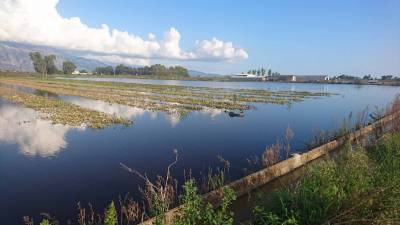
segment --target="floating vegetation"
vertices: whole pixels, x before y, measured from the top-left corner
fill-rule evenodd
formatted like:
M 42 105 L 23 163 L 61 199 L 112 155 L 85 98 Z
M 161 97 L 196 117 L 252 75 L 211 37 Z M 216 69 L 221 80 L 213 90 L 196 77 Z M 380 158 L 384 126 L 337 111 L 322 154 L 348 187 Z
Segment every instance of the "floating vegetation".
M 319 92 L 291 91 L 272 91 L 266 90 L 215 88 L 201 87 L 166 85 L 143 84 L 74 80 L 47 78 L 17 77 L 19 78 L 3 77 L 0 81 L 2 83 L 16 85 L 33 88 L 58 94 L 77 96 L 106 101 L 110 103 L 116 103 L 150 110 L 165 111 L 178 111 L 184 114 L 185 113 L 196 110 L 201 110 L 205 107 L 209 108 L 229 110 L 247 110 L 253 108 L 252 103 L 278 104 L 283 105 L 290 104 L 310 98 L 330 97 L 331 93 Z
M 18 91 L 15 89 L 0 86 L 0 96 L 4 98 L 40 112 L 43 119 L 47 119 L 57 124 L 62 124 L 74 126 L 82 126 L 82 125 L 93 128 L 103 128 L 112 124 L 130 124 L 130 121 L 119 117 L 114 117 L 110 115 L 100 112 L 80 107 L 76 105 L 63 101 L 59 99 L 49 98 L 33 94 L 26 93 Z

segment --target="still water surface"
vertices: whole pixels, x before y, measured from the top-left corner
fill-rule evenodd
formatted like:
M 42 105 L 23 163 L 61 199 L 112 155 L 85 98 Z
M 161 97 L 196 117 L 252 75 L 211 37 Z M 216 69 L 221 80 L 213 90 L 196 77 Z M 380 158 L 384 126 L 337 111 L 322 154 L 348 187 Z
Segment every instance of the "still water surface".
M 207 171 L 209 166 L 215 167 L 220 165 L 216 156 L 222 156 L 231 162 L 231 178 L 234 179 L 244 175 L 243 168 L 247 167 L 246 159 L 254 155 L 260 155 L 267 145 L 273 144 L 284 132 L 289 125 L 295 134 L 291 145 L 297 151 L 303 149 L 307 140 L 319 129 L 329 130 L 339 126 L 342 120 L 351 112 L 357 113 L 368 106 L 373 111 L 374 106 L 385 107 L 400 90 L 398 87 L 340 85 L 307 84 L 249 83 L 232 82 L 163 81 L 138 80 L 142 82 L 152 82 L 160 84 L 189 85 L 234 88 L 258 88 L 276 90 L 297 90 L 322 91 L 339 94 L 324 98 L 310 99 L 290 105 L 254 104 L 255 110 L 245 111 L 245 117 L 231 117 L 223 111 L 211 109 L 192 113 L 182 118 L 178 115 L 152 111 L 115 104 L 69 96 L 55 96 L 81 106 L 135 120 L 132 126 L 114 126 L 100 130 L 51 124 L 51 122 L 39 119 L 36 112 L 2 100 L 0 102 L 0 213 L 0 220 L 6 224 L 21 224 L 21 218 L 25 215 L 37 216 L 42 212 L 48 212 L 64 222 L 68 217 L 75 222 L 78 200 L 84 205 L 90 201 L 101 213 L 108 201 L 128 192 L 138 198 L 138 185 L 142 182 L 119 167 L 120 162 L 152 176 L 164 173 L 166 166 L 175 158 L 171 151 L 176 148 L 179 152 L 179 161 L 172 171 L 178 179 L 182 179 L 184 169 L 192 169 L 195 175 Z M 132 83 L 137 80 L 127 80 Z

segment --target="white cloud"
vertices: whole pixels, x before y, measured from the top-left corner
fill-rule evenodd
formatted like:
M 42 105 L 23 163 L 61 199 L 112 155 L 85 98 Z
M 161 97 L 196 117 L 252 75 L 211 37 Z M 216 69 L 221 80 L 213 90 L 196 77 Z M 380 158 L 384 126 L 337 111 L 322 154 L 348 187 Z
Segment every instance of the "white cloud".
M 102 55 L 88 54 L 82 56 L 83 58 L 92 59 L 100 61 L 104 61 L 114 63 L 119 63 L 127 65 L 144 66 L 146 66 L 150 65 L 150 60 L 147 58 L 141 58 L 125 57 L 117 55 Z
M 185 51 L 180 48 L 181 34 L 174 28 L 170 28 L 164 35 L 163 40 L 158 40 L 154 34 L 150 33 L 146 39 L 127 32 L 114 29 L 111 30 L 108 26 L 104 24 L 99 28 L 90 27 L 82 22 L 79 17 L 64 18 L 59 14 L 56 8 L 59 0 L 0 0 L 0 40 L 37 44 L 98 53 L 117 55 L 121 57 L 140 58 L 148 59 L 157 58 L 187 60 L 222 60 L 231 61 L 241 59 L 246 59 L 248 56 L 245 50 L 234 46 L 231 42 L 224 42 L 215 38 L 211 40 L 204 40 L 197 43 L 192 51 Z

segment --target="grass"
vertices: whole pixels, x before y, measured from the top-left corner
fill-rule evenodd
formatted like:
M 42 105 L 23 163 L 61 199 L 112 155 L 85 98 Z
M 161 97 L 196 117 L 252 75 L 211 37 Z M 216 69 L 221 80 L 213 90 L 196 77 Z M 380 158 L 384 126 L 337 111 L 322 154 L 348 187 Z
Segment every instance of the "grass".
M 342 151 L 334 157 L 328 158 L 308 166 L 305 171 L 305 175 L 295 182 L 269 194 L 261 193 L 257 196 L 257 203 L 253 209 L 251 224 L 273 225 L 278 224 L 295 225 L 332 224 L 399 224 L 400 220 L 400 132 L 383 137 L 370 147 L 353 146 L 349 143 L 343 147 Z M 231 188 L 223 188 L 222 199 L 217 206 L 204 201 L 194 179 L 190 178 L 183 184 L 183 192 L 177 196 L 176 187 L 170 173 L 170 169 L 177 161 L 177 151 L 176 158 L 169 166 L 165 177 L 152 182 L 144 175 L 125 167 L 130 172 L 134 173 L 145 180 L 146 184 L 143 190 L 145 206 L 141 207 L 140 204 L 128 198 L 120 199 L 119 204 L 110 203 L 102 214 L 95 215 L 92 207 L 87 211 L 78 204 L 79 214 L 77 220 L 79 224 L 111 224 L 115 225 L 130 224 L 136 224 L 142 222 L 150 217 L 154 217 L 153 224 L 195 225 L 199 224 L 216 225 L 231 225 L 238 222 L 230 207 L 236 199 L 236 193 Z M 180 205 L 172 218 L 166 219 L 166 212 L 173 204 L 176 195 Z M 57 224 L 60 222 L 46 214 L 42 222 L 53 224 Z M 34 224 L 32 219 L 26 217 L 27 224 Z M 150 215 L 146 215 L 146 207 L 150 207 Z
M 37 95 L 21 92 L 14 89 L 0 86 L 0 95 L 4 98 L 40 112 L 43 119 L 51 120 L 53 123 L 77 126 L 85 125 L 92 128 L 103 128 L 111 124 L 129 124 L 129 121 L 122 118 L 116 117 L 100 112 L 80 107 L 76 105 L 58 99 L 48 98 Z
M 343 151 L 336 160 L 331 158 L 308 167 L 305 174 L 300 180 L 269 195 L 261 194 L 258 198 L 258 203 L 253 211 L 252 224 L 400 224 L 400 133 L 392 135 L 383 137 L 376 145 L 368 149 L 360 146 L 353 148 L 350 144 L 346 145 Z

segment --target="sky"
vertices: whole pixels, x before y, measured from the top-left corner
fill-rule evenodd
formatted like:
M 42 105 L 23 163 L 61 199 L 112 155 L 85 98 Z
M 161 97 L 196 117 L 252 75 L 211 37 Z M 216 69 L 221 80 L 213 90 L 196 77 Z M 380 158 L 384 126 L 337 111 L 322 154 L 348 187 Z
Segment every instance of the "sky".
M 311 0 L 296 1 L 292 0 L 267 0 L 263 1 L 249 0 L 202 0 L 196 1 L 174 0 L 166 1 L 144 0 L 135 1 L 129 0 L 0 0 L 0 21 L 7 21 L 0 24 L 0 40 L 21 42 L 59 47 L 85 52 L 85 57 L 134 65 L 147 65 L 158 63 L 169 65 L 182 65 L 188 68 L 207 72 L 225 74 L 244 72 L 254 68 L 270 68 L 283 74 L 320 74 L 337 75 L 342 73 L 362 76 L 367 74 L 378 75 L 391 74 L 400 76 L 400 0 L 337 0 L 333 1 Z

